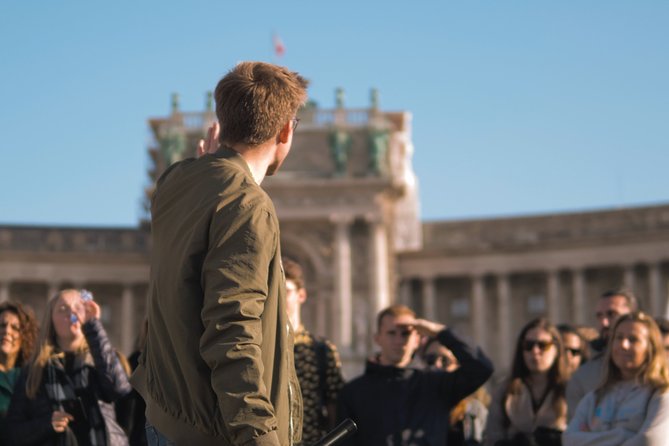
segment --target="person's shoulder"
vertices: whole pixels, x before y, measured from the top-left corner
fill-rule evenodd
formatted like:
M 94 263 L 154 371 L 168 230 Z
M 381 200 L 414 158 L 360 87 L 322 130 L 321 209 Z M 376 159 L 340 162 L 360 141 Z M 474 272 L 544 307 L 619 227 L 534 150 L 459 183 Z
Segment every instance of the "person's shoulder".
M 369 380 L 369 375 L 363 373 L 344 384 L 342 388 L 342 394 L 355 394 L 359 392 L 359 389 L 366 387 Z
M 324 337 L 319 336 L 315 336 L 310 334 L 313 340 L 314 348 L 320 348 L 324 349 L 327 353 L 336 353 L 337 351 L 335 344 L 328 339 Z
M 582 365 L 572 374 L 571 379 L 577 381 L 590 378 L 594 374 L 600 375 L 599 374 L 604 364 L 604 355 L 599 355 L 594 358 L 588 361 Z

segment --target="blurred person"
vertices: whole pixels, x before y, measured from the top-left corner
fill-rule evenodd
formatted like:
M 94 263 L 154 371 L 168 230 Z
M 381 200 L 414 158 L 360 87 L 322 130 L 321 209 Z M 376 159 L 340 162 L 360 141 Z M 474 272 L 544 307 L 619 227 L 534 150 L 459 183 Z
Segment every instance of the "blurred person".
M 448 416 L 451 410 L 457 403 L 483 385 L 493 372 L 493 365 L 480 349 L 472 349 L 463 342 L 445 325 L 417 318 L 411 309 L 402 305 L 393 305 L 378 313 L 375 341 L 380 348 L 380 353 L 367 361 L 364 374 L 345 385 L 339 397 L 337 415 L 340 420 L 351 418 L 358 426 L 357 432 L 342 444 L 360 446 L 447 445 Z M 442 370 L 428 370 L 411 366 L 412 357 L 419 345 L 421 336 L 436 337 L 440 344 L 450 349 L 460 364 L 456 370 L 449 373 Z
M 567 372 L 569 376 L 578 369 L 581 365 L 587 361 L 589 354 L 587 342 L 581 335 L 576 328 L 568 324 L 560 324 L 556 327 L 560 333 L 564 348 Z
M 664 351 L 668 362 L 669 360 L 669 320 L 663 317 L 656 317 L 655 320 L 656 324 L 657 324 L 661 334 Z
M 598 329 L 594 327 L 584 325 L 580 325 L 575 328 L 579 334 L 588 344 L 588 352 L 591 357 L 591 350 L 589 347 L 591 343 L 600 337 L 600 333 Z
M 116 415 L 118 422 L 125 431 L 129 441 L 130 446 L 146 446 L 147 444 L 145 429 L 146 422 L 145 411 L 146 406 L 140 394 L 134 388 L 130 393 L 119 400 L 115 403 Z M 135 370 L 138 364 L 138 359 L 144 347 L 147 329 L 147 321 L 145 318 L 140 327 L 139 333 L 135 340 L 134 350 L 127 359 L 125 367 L 129 375 Z
M 33 312 L 31 308 L 14 301 L 0 302 L 0 419 L 5 417 L 15 385 L 20 375 L 21 367 L 27 364 L 33 352 L 38 334 L 38 325 Z
M 7 424 L 12 445 L 123 446 L 128 444 L 126 436 L 115 420 L 113 402 L 131 391 L 128 379 L 100 321 L 100 308 L 93 300 L 83 301 L 81 291 L 66 288 L 49 300 L 44 316 L 35 353 L 28 365 L 23 371 L 15 389 L 7 416 Z
M 302 443 L 308 445 L 314 443 L 335 427 L 337 396 L 344 384 L 341 369 L 341 362 L 335 346 L 326 339 L 319 339 L 307 331 L 301 321 L 301 308 L 307 298 L 307 293 L 302 268 L 296 261 L 283 257 L 283 264 L 286 280 L 286 305 L 290 320 L 295 332 L 294 358 L 296 370 L 301 390 L 304 409 Z
M 636 297 L 629 289 L 621 288 L 603 293 L 598 300 L 595 309 L 595 314 L 599 327 L 599 337 L 590 343 L 592 358 L 573 373 L 570 378 L 567 387 L 568 418 L 571 419 L 573 412 L 581 399 L 590 391 L 597 387 L 601 379 L 609 331 L 610 328 L 620 316 L 636 311 L 638 306 Z
M 488 413 L 486 405 L 489 401 L 489 397 L 484 387 L 480 387 L 474 393 L 461 400 L 451 411 L 449 417 L 449 427 L 447 435 L 447 444 L 451 446 L 472 446 L 481 444 L 484 429 Z M 459 368 L 459 364 L 453 352 L 441 344 L 436 337 L 432 337 L 427 340 L 423 347 L 422 358 L 428 368 L 434 370 L 441 370 L 451 373 Z
M 651 317 L 641 312 L 634 312 L 619 317 L 613 327 L 604 361 L 604 372 L 603 379 L 599 386 L 584 397 L 575 410 L 575 414 L 563 436 L 564 445 L 572 446 L 599 445 L 631 445 L 662 446 L 669 442 L 669 367 L 666 361 L 660 331 Z
M 484 434 L 484 444 L 488 446 L 517 446 L 528 445 L 549 446 L 560 445 L 560 435 L 567 425 L 565 391 L 567 376 L 564 361 L 564 351 L 558 329 L 545 318 L 539 318 L 531 321 L 523 327 L 517 339 L 510 377 L 494 393 Z
M 220 80 L 214 92 L 217 121 L 197 147 L 198 156 L 172 164 L 158 180 L 151 204 L 152 255 L 148 304 L 148 329 L 146 347 L 132 378 L 133 384 L 146 402 L 147 438 L 150 445 L 165 444 L 188 445 L 291 445 L 301 438 L 302 402 L 293 361 L 293 335 L 286 310 L 284 277 L 281 262 L 279 222 L 271 199 L 260 186 L 265 177 L 276 174 L 289 153 L 298 121 L 296 113 L 306 100 L 307 81 L 298 74 L 276 65 L 260 62 L 240 62 Z

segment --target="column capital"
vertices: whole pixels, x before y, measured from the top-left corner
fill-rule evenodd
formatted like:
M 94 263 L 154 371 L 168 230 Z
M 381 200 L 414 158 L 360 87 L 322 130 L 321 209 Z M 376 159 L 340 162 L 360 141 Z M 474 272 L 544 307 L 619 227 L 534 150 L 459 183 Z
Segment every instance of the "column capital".
M 343 225 L 348 225 L 352 224 L 355 218 L 354 214 L 334 213 L 329 215 L 329 221 L 334 224 L 338 226 Z
M 369 224 L 383 224 L 383 217 L 380 213 L 376 212 L 369 212 L 365 214 L 364 213 L 363 217 L 365 221 Z

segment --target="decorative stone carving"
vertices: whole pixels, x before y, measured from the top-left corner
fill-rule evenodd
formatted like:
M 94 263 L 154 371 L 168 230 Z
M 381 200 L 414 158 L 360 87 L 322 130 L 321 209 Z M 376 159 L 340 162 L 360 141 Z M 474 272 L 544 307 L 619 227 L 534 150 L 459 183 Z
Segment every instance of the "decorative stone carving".
M 343 176 L 347 173 L 348 161 L 351 150 L 351 146 L 352 140 L 350 135 L 342 129 L 334 129 L 329 136 L 330 151 L 335 167 L 335 176 Z

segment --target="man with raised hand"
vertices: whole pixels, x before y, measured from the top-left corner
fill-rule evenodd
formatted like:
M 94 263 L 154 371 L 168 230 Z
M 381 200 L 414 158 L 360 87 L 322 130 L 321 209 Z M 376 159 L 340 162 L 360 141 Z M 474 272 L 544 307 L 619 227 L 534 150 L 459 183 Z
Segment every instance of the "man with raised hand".
M 301 433 L 301 398 L 293 364 L 293 339 L 285 305 L 285 287 L 279 242 L 279 226 L 273 203 L 260 186 L 265 176 L 276 173 L 290 150 L 299 107 L 305 102 L 307 81 L 297 74 L 279 66 L 258 62 L 242 62 L 220 80 L 215 91 L 218 125 L 213 127 L 199 148 L 198 159 L 187 159 L 170 166 L 158 181 L 152 201 L 152 251 L 146 347 L 132 381 L 147 403 L 147 437 L 150 445 L 259 445 L 284 446 L 299 441 Z
M 493 364 L 479 349 L 473 349 L 464 343 L 445 325 L 417 318 L 411 309 L 402 305 L 393 305 L 380 312 L 377 318 L 377 332 L 374 339 L 380 350 L 379 354 L 367 361 L 364 374 L 345 385 L 339 397 L 337 415 L 340 420 L 350 418 L 358 425 L 358 430 L 346 444 L 359 446 L 446 445 L 448 422 L 450 410 L 461 400 L 484 384 L 493 372 Z M 419 345 L 421 336 L 436 337 L 440 343 L 451 350 L 461 366 L 453 372 L 438 370 L 428 370 L 411 367 L 412 357 Z

